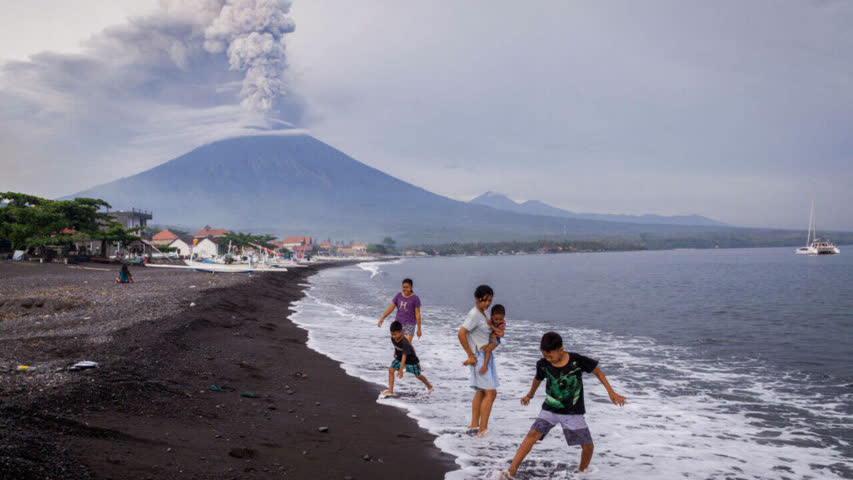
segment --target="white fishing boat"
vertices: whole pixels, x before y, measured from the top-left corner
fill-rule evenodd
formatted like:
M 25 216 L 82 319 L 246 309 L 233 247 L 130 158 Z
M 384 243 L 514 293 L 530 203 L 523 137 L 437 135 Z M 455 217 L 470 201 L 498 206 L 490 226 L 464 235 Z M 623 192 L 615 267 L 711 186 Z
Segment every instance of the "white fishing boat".
M 824 241 L 816 239 L 815 212 L 815 201 L 813 196 L 810 213 L 809 225 L 806 244 L 804 247 L 800 247 L 794 252 L 798 255 L 824 255 L 839 254 L 840 250 L 835 245 L 828 241 Z

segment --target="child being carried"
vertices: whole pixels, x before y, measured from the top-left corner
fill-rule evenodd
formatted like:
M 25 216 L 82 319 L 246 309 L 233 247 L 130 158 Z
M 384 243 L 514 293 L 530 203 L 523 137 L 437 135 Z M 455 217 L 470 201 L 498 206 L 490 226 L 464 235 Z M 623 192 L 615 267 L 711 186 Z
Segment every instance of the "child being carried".
M 484 361 L 483 366 L 478 372 L 479 375 L 484 375 L 488 368 L 490 358 L 493 350 L 501 343 L 501 339 L 504 335 L 506 326 L 505 317 L 505 306 L 498 304 L 492 307 L 488 324 L 491 330 L 489 338 L 490 346 L 484 349 Z

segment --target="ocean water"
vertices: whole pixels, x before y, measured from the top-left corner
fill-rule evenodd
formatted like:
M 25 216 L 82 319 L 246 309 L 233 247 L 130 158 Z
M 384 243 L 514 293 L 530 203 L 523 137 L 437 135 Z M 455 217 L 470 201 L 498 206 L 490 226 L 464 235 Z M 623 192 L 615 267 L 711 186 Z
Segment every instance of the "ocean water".
M 542 385 L 528 408 L 519 405 L 533 378 L 541 334 L 552 329 L 562 334 L 567 349 L 596 358 L 616 391 L 628 399 L 623 409 L 612 405 L 595 376 L 585 376 L 586 416 L 596 447 L 589 472 L 575 473 L 581 449 L 566 446 L 557 430 L 535 446 L 517 478 L 588 479 L 811 479 L 853 478 L 853 256 L 795 257 L 792 248 L 775 248 L 410 259 L 325 270 L 311 278 L 307 296 L 297 304 L 292 320 L 309 331 L 309 347 L 342 362 L 347 373 L 383 385 L 393 356 L 386 323 L 381 329 L 375 324 L 406 276 L 415 279 L 414 291 L 422 298 L 423 338 L 413 341 L 425 374 L 437 390 L 427 396 L 421 383 L 409 374 L 395 385 L 402 397 L 377 401 L 405 409 L 420 425 L 438 436 L 436 446 L 458 457 L 459 470 L 448 475 L 447 479 L 489 479 L 505 469 L 540 408 L 545 393 Z M 466 435 L 472 392 L 456 335 L 465 313 L 473 306 L 473 289 L 484 282 L 496 289 L 495 302 L 507 306 L 507 337 L 495 354 L 501 383 L 485 439 Z

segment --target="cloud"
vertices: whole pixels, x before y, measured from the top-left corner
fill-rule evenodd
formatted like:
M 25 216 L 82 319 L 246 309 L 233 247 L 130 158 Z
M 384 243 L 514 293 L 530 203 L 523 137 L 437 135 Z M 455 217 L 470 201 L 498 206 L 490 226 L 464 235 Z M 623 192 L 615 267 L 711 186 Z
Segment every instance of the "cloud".
M 215 139 L 263 127 L 279 128 L 300 122 L 303 104 L 297 96 L 285 94 L 286 76 L 285 36 L 295 29 L 290 14 L 291 0 L 164 0 L 156 12 L 107 29 L 84 42 L 82 53 L 70 54 L 44 52 L 31 56 L 28 61 L 15 61 L 0 65 L 0 121 L 5 126 L 0 135 L 0 190 L 25 190 L 46 195 L 60 195 L 149 168 L 193 147 Z

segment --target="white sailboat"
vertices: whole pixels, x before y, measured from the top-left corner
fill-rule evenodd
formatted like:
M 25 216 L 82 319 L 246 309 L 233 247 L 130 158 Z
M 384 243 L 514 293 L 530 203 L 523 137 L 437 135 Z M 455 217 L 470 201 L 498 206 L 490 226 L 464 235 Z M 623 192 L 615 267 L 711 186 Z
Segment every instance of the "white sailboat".
M 798 248 L 795 253 L 799 255 L 816 255 L 839 254 L 840 250 L 835 245 L 828 241 L 821 241 L 816 238 L 815 213 L 815 204 L 814 195 L 813 195 L 810 212 L 809 226 L 808 230 L 806 246 Z

